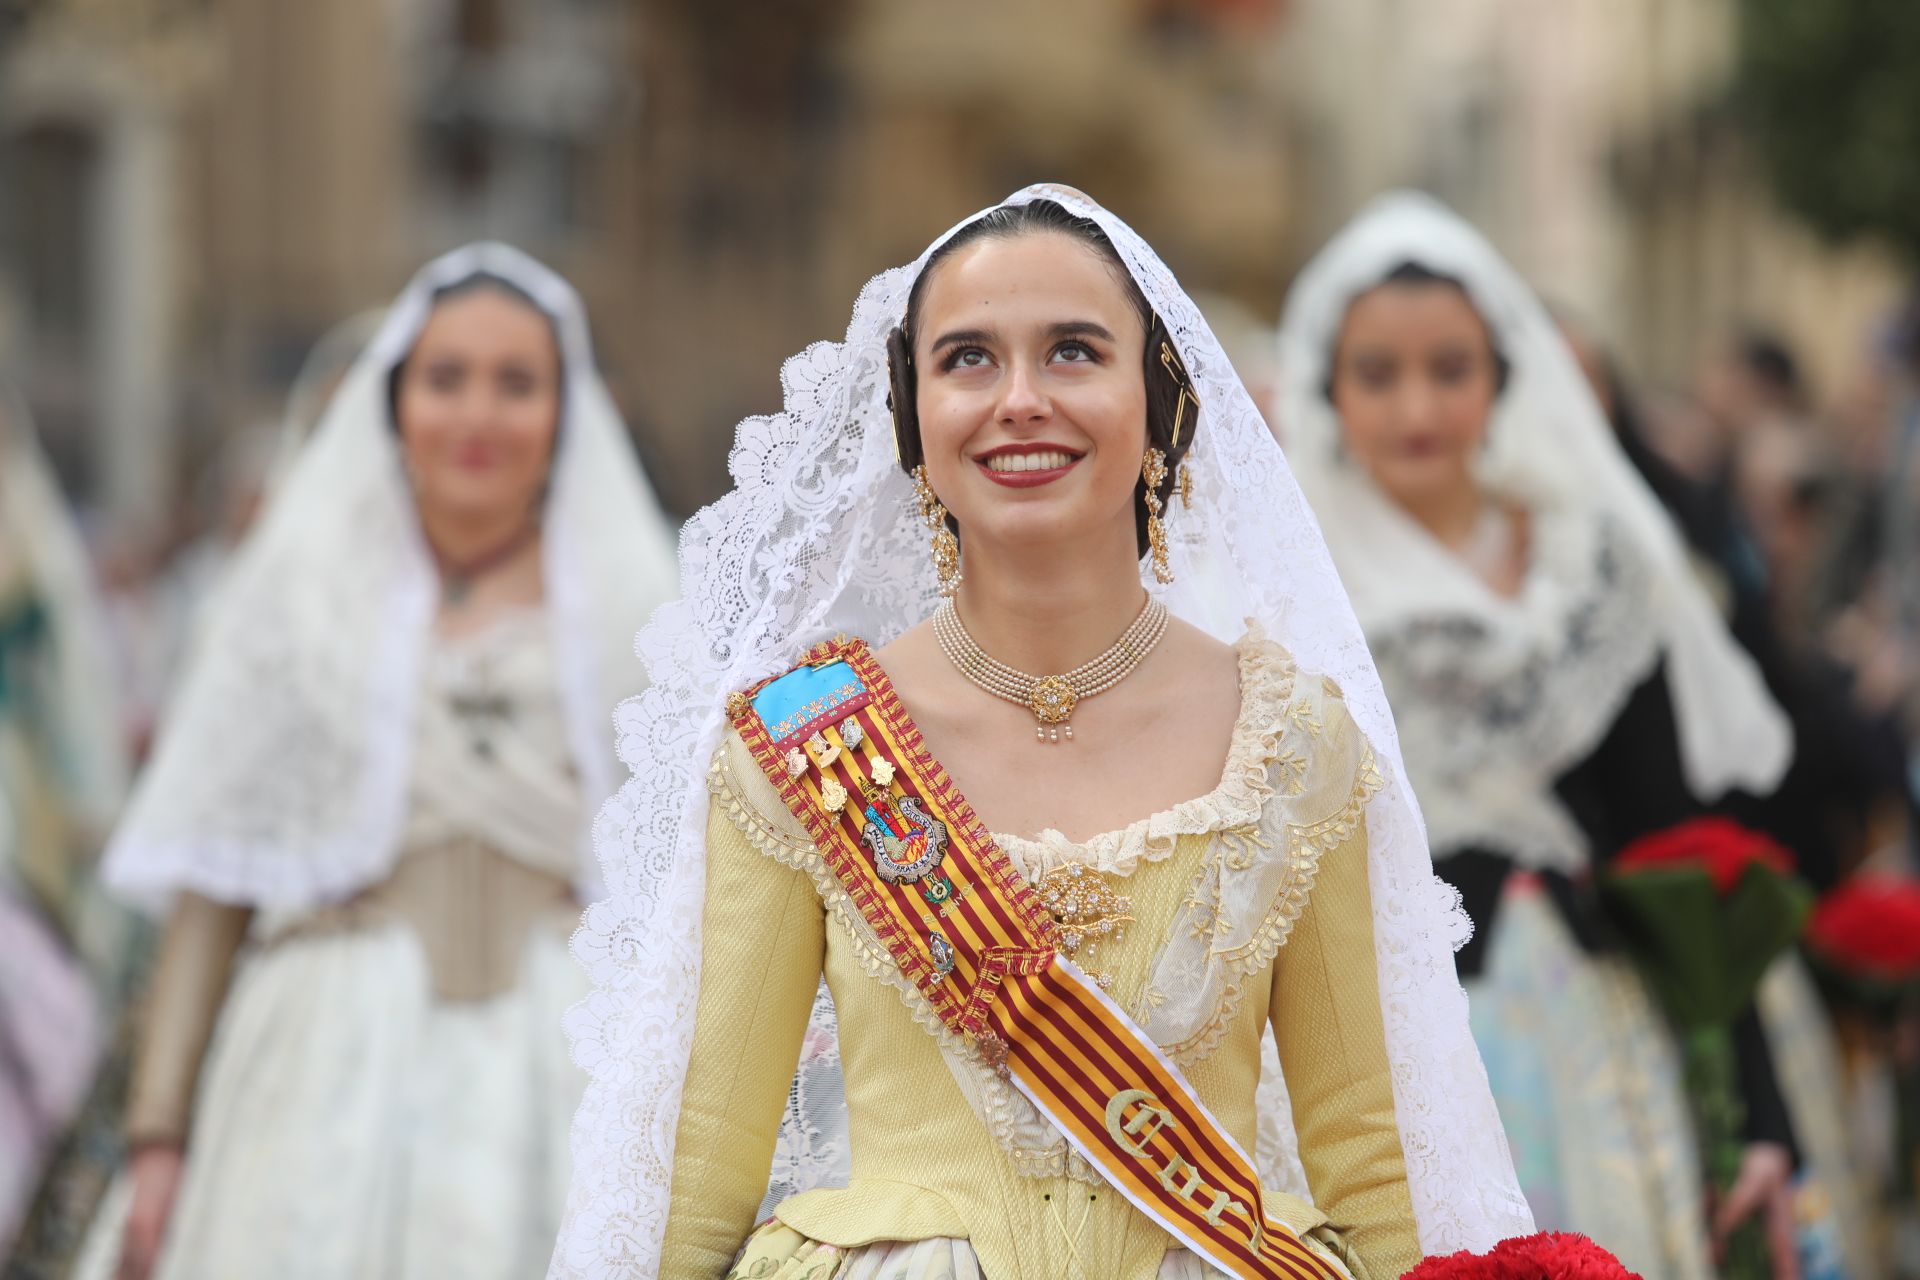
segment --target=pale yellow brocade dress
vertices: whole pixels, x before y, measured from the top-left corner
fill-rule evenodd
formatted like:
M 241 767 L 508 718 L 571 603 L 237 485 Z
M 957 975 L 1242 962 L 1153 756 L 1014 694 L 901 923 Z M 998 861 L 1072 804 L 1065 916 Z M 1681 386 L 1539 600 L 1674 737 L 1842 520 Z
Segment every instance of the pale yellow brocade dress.
M 661 1276 L 687 1280 L 737 1276 L 798 1280 L 1186 1280 L 1212 1271 L 1089 1171 L 1023 1102 L 944 1033 L 841 895 L 806 833 L 733 735 L 712 762 L 701 996 L 677 1136 Z M 1377 782 L 1370 752 L 1331 682 L 1297 670 L 1285 652 L 1255 633 L 1239 644 L 1243 701 L 1222 780 L 1216 791 L 1081 845 L 1049 832 L 1034 840 L 996 837 L 1045 899 L 1058 878 L 1092 875 L 1125 904 L 1134 922 L 1076 957 L 1144 1027 L 1185 1029 L 1166 1049 L 1243 1149 L 1254 1150 L 1261 1037 L 1272 1019 L 1313 1201 L 1269 1191 L 1269 1210 L 1364 1280 L 1397 1277 L 1420 1259 L 1394 1108 L 1377 984 L 1363 804 Z M 822 971 L 836 1003 L 850 1127 L 851 1182 L 790 1197 L 753 1230 L 798 1049 Z

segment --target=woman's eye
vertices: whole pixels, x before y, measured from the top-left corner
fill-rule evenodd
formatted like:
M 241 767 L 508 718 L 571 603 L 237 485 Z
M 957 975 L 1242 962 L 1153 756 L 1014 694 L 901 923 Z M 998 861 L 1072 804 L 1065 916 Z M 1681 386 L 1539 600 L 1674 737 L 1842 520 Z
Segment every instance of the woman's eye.
M 1060 345 L 1056 350 L 1055 359 L 1065 363 L 1090 362 L 1096 359 L 1095 353 L 1084 343 L 1077 341 L 1070 341 Z
M 426 379 L 428 386 L 437 391 L 447 392 L 458 389 L 464 377 L 464 371 L 459 365 L 444 364 L 430 366 L 426 372 Z
M 951 353 L 947 359 L 945 367 L 949 369 L 964 368 L 978 368 L 986 366 L 990 361 L 988 354 L 980 348 L 962 348 Z
M 500 377 L 500 385 L 505 394 L 515 398 L 520 398 L 530 395 L 536 388 L 536 379 L 530 374 L 522 372 L 507 372 Z
M 1371 391 L 1380 391 L 1388 389 L 1395 380 L 1395 372 L 1392 366 L 1383 364 L 1364 364 L 1353 367 L 1351 373 L 1361 386 Z
M 1435 363 L 1433 371 L 1435 379 L 1443 385 L 1457 386 L 1467 381 L 1475 371 L 1475 362 L 1467 358 L 1444 359 Z

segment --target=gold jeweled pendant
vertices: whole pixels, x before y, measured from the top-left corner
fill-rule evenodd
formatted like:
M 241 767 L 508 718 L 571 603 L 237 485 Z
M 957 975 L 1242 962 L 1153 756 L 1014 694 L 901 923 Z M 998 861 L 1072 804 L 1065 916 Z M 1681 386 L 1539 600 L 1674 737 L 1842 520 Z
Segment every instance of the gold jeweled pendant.
M 1032 685 L 1028 706 L 1039 722 L 1036 729 L 1037 740 L 1050 743 L 1073 740 L 1073 731 L 1070 720 L 1079 699 L 1071 682 L 1064 677 L 1055 675 L 1042 678 Z

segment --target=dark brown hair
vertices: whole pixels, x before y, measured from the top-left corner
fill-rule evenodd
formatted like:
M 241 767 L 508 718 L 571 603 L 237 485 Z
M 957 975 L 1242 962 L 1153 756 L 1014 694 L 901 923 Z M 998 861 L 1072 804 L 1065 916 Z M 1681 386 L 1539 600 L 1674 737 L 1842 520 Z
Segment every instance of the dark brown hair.
M 1007 239 L 1042 231 L 1062 233 L 1087 245 L 1106 261 L 1139 317 L 1146 334 L 1142 365 L 1146 396 L 1146 442 L 1167 455 L 1167 476 L 1157 491 L 1164 508 L 1178 485 L 1179 468 L 1195 437 L 1201 409 L 1182 358 L 1164 324 L 1125 265 L 1113 243 L 1095 221 L 1074 214 L 1053 200 L 1036 200 L 1029 203 L 999 206 L 961 228 L 932 252 L 910 289 L 903 323 L 892 330 L 887 341 L 891 384 L 889 397 L 900 464 L 909 473 L 925 461 L 917 410 L 917 374 L 912 355 L 912 334 L 917 331 L 925 290 L 936 267 L 966 244 L 988 239 Z M 1148 551 L 1143 481 L 1136 483 L 1135 522 L 1140 555 Z M 957 525 L 949 515 L 948 526 L 958 533 Z M 1179 422 L 1179 439 L 1174 439 L 1175 422 Z

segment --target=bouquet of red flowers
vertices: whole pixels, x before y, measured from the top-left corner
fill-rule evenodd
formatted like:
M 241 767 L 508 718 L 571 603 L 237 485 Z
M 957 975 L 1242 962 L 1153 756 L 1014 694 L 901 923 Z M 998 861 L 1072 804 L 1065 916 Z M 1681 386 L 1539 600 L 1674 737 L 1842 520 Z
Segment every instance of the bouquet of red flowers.
M 1901 1080 L 1899 1045 L 1902 1019 L 1910 1038 L 1913 1018 L 1920 1010 L 1920 883 L 1893 875 L 1861 873 L 1851 877 L 1825 895 L 1812 913 L 1804 946 L 1812 967 L 1828 993 L 1866 1017 L 1864 1022 L 1892 1066 L 1898 1084 L 1893 1091 L 1896 1147 L 1904 1156 L 1897 1161 L 1896 1188 L 1909 1196 L 1920 1182 L 1920 1091 L 1915 1090 L 1910 1072 Z
M 1920 990 L 1920 883 L 1889 875 L 1859 874 L 1849 878 L 1822 898 L 1809 919 L 1805 947 L 1815 966 L 1832 986 L 1868 1009 L 1885 1010 Z
M 1629 845 L 1608 867 L 1601 887 L 1631 952 L 1664 1009 L 1683 1032 L 1728 1027 L 1745 1012 L 1767 967 L 1798 938 L 1807 912 L 1807 893 L 1794 877 L 1791 856 L 1774 841 L 1724 818 L 1703 818 L 1647 836 Z
M 1406 1274 L 1403 1280 L 1641 1280 L 1612 1254 L 1584 1235 L 1568 1233 L 1540 1233 L 1503 1240 L 1489 1254 L 1458 1253 L 1427 1258 Z
M 1751 1004 L 1764 971 L 1799 937 L 1808 910 L 1808 893 L 1793 875 L 1792 855 L 1770 839 L 1724 818 L 1704 818 L 1655 833 L 1629 845 L 1607 869 L 1601 887 L 1628 948 L 1653 993 L 1679 1033 L 1687 1084 L 1708 1176 L 1722 1193 L 1733 1185 L 1740 1170 L 1745 1108 L 1738 1089 L 1732 1027 Z M 1768 1275 L 1764 1245 L 1753 1223 L 1731 1241 L 1726 1275 Z

